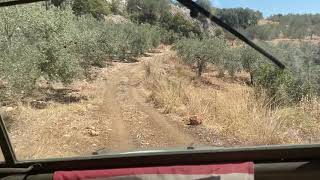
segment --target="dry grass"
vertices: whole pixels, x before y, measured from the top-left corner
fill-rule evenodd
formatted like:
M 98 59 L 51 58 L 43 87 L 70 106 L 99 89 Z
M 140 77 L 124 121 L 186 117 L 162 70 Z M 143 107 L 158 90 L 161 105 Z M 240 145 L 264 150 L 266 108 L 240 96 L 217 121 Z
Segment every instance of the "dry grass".
M 36 109 L 26 104 L 19 103 L 11 115 L 14 120 L 9 122 L 7 120 L 7 127 L 9 127 L 9 134 L 17 156 L 19 160 L 26 159 L 39 159 L 76 156 L 89 154 L 94 151 L 94 143 L 88 134 L 86 128 L 92 126 L 100 120 L 92 113 L 97 111 L 98 106 L 101 102 L 102 93 L 100 89 L 105 84 L 98 79 L 93 85 L 83 81 L 76 82 L 69 88 L 77 90 L 88 98 L 88 100 L 75 103 L 65 104 L 54 102 L 50 102 L 45 109 Z
M 179 58 L 173 53 L 169 55 L 145 65 L 146 73 L 146 77 L 145 85 L 150 91 L 150 99 L 157 107 L 162 109 L 164 113 L 175 113 L 183 117 L 187 118 L 193 115 L 200 116 L 204 121 L 204 126 L 217 132 L 221 137 L 228 138 L 232 142 L 231 146 L 284 144 L 295 144 L 314 143 L 319 142 L 318 139 L 320 127 L 319 120 L 320 122 L 320 101 L 316 100 L 310 101 L 304 101 L 293 107 L 282 108 L 278 107 L 274 108 L 266 97 L 262 96 L 256 97 L 252 88 L 238 81 L 232 82 L 217 78 L 214 74 L 209 72 L 204 75 L 205 79 L 199 80 L 194 78 L 195 74 L 186 66 L 182 64 Z

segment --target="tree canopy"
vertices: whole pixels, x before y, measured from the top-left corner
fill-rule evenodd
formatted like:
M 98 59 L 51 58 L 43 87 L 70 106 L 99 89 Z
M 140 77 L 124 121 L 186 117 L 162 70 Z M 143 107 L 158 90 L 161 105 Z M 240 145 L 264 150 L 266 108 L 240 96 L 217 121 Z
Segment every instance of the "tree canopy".
M 217 12 L 217 16 L 219 17 L 228 24 L 236 28 L 241 28 L 245 29 L 249 27 L 249 26 L 253 26 L 257 24 L 259 20 L 263 18 L 263 16 L 261 12 L 252 10 L 253 9 L 245 8 L 232 8 L 228 9 L 218 9 Z

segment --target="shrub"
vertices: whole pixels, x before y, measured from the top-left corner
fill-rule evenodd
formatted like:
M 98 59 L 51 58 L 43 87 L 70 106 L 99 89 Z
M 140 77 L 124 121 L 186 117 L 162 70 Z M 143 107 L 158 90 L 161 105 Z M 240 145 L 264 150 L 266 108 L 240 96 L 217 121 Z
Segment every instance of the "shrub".
M 19 90 L 14 92 L 25 94 L 33 89 L 36 80 L 39 76 L 43 76 L 50 80 L 67 83 L 77 76 L 80 69 L 77 56 L 73 52 L 72 47 L 66 46 L 72 39 L 72 31 L 74 23 L 73 15 L 71 10 L 61 11 L 55 8 L 47 10 L 39 5 L 18 8 L 16 7 L 0 10 L 3 17 L 7 14 L 5 19 L 1 19 L 0 27 L 0 31 L 9 33 L 1 33 L 1 38 L 4 42 L 1 49 L 2 59 L 2 65 L 3 70 L 2 75 L 8 83 L 8 88 L 12 90 L 14 89 Z M 8 16 L 8 14 L 12 14 L 12 16 Z
M 130 15 L 131 19 L 139 23 L 147 23 L 152 24 L 154 25 L 158 23 L 162 16 L 166 13 L 167 13 L 167 9 L 169 9 L 169 1 L 167 0 L 159 0 L 155 1 L 151 0 L 128 0 L 127 3 L 127 10 Z
M 244 70 L 250 74 L 251 85 L 252 84 L 254 84 L 254 71 L 256 68 L 256 64 L 262 60 L 262 56 L 256 51 L 250 47 L 246 46 L 241 49 L 241 65 L 243 69 Z
M 224 60 L 223 64 L 223 68 L 226 69 L 231 77 L 234 77 L 236 72 L 240 71 L 241 69 L 241 48 L 236 48 L 237 47 L 233 48 L 227 48 L 224 54 L 224 56 L 223 60 Z
M 107 15 L 111 13 L 111 10 L 109 4 L 108 5 L 107 1 L 101 0 L 74 0 L 73 5 L 72 3 L 72 8 L 74 12 L 77 16 L 85 15 L 86 14 L 90 14 L 94 17 L 98 19 L 102 19 L 104 15 Z
M 320 78 L 319 73 L 320 67 L 316 65 L 314 59 L 317 59 L 317 52 L 318 48 L 317 45 L 308 45 L 303 43 L 299 44 L 282 43 L 278 45 L 271 47 L 266 44 L 261 44 L 268 49 L 277 57 L 283 61 L 287 66 L 287 70 L 283 71 L 272 65 L 259 62 L 257 62 L 253 72 L 255 85 L 259 90 L 261 86 L 266 90 L 269 96 L 275 98 L 283 103 L 287 104 L 296 103 L 306 97 L 310 97 L 311 98 L 319 95 L 320 85 L 319 87 Z
M 3 18 L 0 21 L 0 71 L 0 79 L 7 83 L 7 92 L 14 94 L 25 95 L 32 92 L 39 77 L 43 77 L 50 82 L 54 82 L 71 83 L 74 79 L 83 77 L 82 74 L 90 78 L 90 70 L 92 66 L 103 67 L 107 58 L 129 59 L 141 55 L 150 49 L 158 46 L 161 41 L 161 30 L 159 27 L 146 24 L 139 25 L 130 23 L 124 24 L 108 24 L 95 18 L 89 14 L 77 18 L 70 7 L 65 7 L 64 9 L 53 7 L 47 8 L 39 4 L 25 7 L 15 7 L 7 9 L 5 8 L 0 10 L 0 14 Z
M 207 38 L 202 39 L 204 40 L 194 39 L 184 39 L 180 41 L 176 44 L 176 48 L 179 54 L 187 64 L 192 65 L 196 65 L 197 69 L 197 75 L 200 77 L 203 72 L 204 71 L 207 64 L 208 63 L 212 63 L 218 65 L 218 66 L 223 65 L 223 59 L 224 53 L 226 49 L 226 44 L 224 39 L 216 37 L 209 37 Z

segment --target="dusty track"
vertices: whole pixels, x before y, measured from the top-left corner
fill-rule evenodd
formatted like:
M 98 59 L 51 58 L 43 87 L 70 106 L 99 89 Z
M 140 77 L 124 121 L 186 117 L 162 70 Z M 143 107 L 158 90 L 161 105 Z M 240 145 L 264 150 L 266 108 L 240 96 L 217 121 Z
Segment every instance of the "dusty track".
M 191 145 L 198 146 L 202 146 L 208 143 L 206 139 L 202 136 L 200 127 L 191 127 L 187 125 L 182 121 L 173 119 L 168 115 L 164 115 L 150 104 L 145 102 L 147 97 L 142 85 L 144 74 L 144 62 L 155 60 L 155 56 L 164 56 L 171 50 L 165 49 L 160 53 L 154 53 L 146 57 L 139 58 L 139 62 L 133 63 L 117 63 L 110 69 L 103 72 L 99 82 L 99 92 L 95 98 L 99 100 L 88 108 L 85 108 L 80 115 L 75 111 L 52 112 L 52 116 L 57 116 L 48 119 L 42 118 L 26 119 L 18 121 L 12 125 L 13 127 L 10 133 L 19 158 L 27 158 L 25 159 L 87 155 L 95 151 L 100 150 L 105 153 L 152 149 L 175 148 L 186 148 Z M 80 104 L 80 106 L 88 106 L 85 104 Z
M 113 129 L 109 135 L 110 139 L 106 148 L 111 151 L 129 151 L 135 149 L 164 148 L 177 147 L 186 147 L 192 144 L 199 144 L 202 142 L 191 134 L 185 131 L 183 127 L 185 125 L 181 122 L 176 122 L 169 117 L 160 113 L 159 111 L 146 102 L 146 96 L 141 86 L 141 82 L 144 74 L 143 63 L 147 61 L 152 61 L 155 56 L 162 56 L 169 51 L 165 50 L 161 53 L 157 53 L 153 54 L 149 57 L 142 57 L 138 63 L 126 64 L 121 64 L 117 70 L 113 71 L 111 76 L 107 76 L 105 102 L 102 106 L 108 107 L 113 109 L 108 111 L 113 118 L 110 118 Z

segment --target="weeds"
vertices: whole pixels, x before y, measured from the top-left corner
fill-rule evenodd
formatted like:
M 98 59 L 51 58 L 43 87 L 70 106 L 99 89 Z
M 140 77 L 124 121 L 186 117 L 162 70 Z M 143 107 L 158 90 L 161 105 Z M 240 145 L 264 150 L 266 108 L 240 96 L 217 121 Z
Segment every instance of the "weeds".
M 217 79 L 211 78 L 212 83 L 221 86 L 221 89 L 213 88 L 204 83 L 196 86 L 192 83 L 192 77 L 183 75 L 184 74 L 191 74 L 195 75 L 188 66 L 182 65 L 176 56 L 167 56 L 159 60 L 151 62 L 145 67 L 147 78 L 145 85 L 151 92 L 149 98 L 157 107 L 162 109 L 166 113 L 175 113 L 187 119 L 189 117 L 196 115 L 202 118 L 205 127 L 212 129 L 219 133 L 220 137 L 224 137 L 228 139 L 232 146 L 285 144 L 301 144 L 317 142 L 320 128 L 317 122 L 320 120 L 319 112 L 320 102 L 316 99 L 309 101 L 303 100 L 299 105 L 287 107 L 283 106 L 278 106 L 263 93 L 257 97 L 253 88 L 235 83 L 228 83 Z

